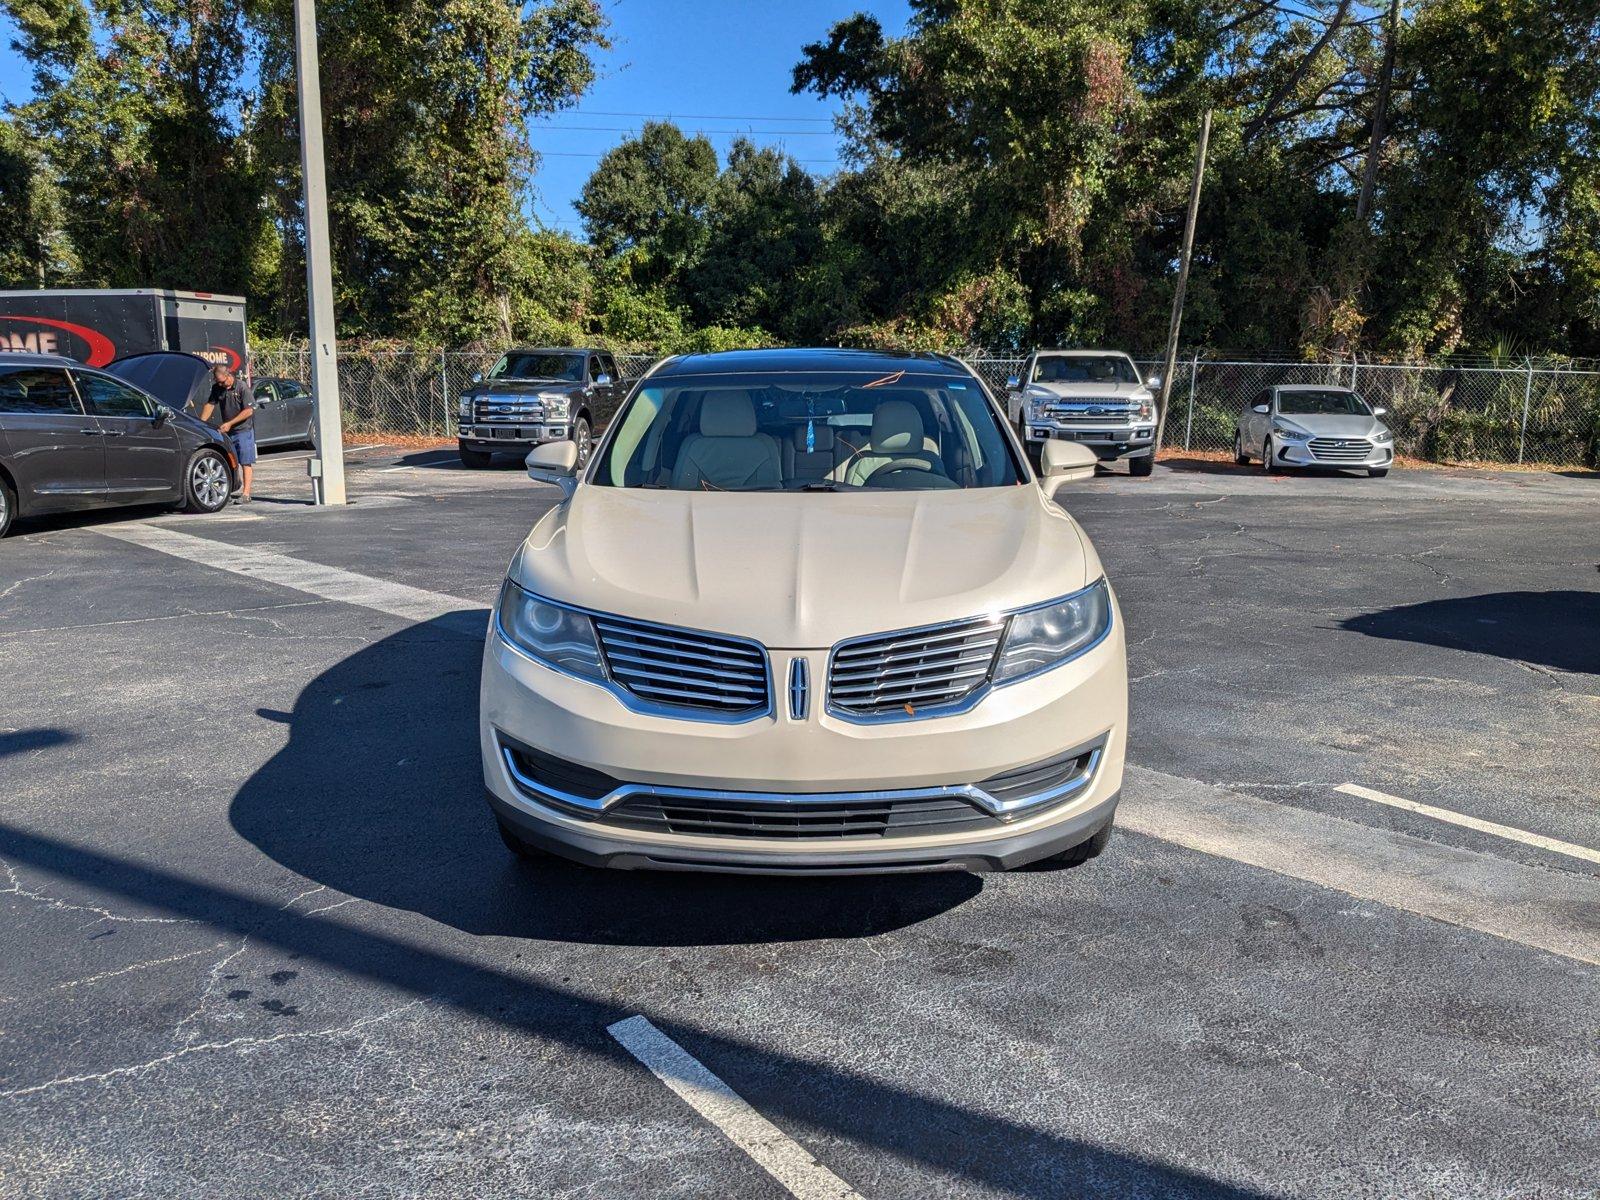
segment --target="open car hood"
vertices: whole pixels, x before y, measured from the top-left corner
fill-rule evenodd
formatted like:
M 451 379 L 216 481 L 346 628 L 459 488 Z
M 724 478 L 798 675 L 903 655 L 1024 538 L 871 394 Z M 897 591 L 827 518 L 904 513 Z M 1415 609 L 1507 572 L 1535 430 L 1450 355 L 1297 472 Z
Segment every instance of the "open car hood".
M 119 358 L 104 369 L 149 393 L 168 407 L 197 417 L 210 393 L 211 381 L 211 364 L 196 355 L 178 352 L 152 352 Z

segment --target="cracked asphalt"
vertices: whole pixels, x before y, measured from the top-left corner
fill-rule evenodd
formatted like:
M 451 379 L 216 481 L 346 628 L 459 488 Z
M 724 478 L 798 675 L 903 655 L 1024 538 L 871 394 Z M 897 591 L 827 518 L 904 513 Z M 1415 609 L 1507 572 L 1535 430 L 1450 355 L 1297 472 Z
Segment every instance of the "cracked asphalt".
M 1600 479 L 1449 471 L 1273 478 L 1212 463 L 1164 464 L 1148 482 L 1108 475 L 1062 493 L 1104 557 L 1128 623 L 1134 708 L 1127 824 L 1103 857 L 1075 870 L 827 881 L 612 874 L 511 861 L 481 801 L 475 732 L 479 641 L 448 620 L 409 621 L 107 537 L 132 522 L 323 564 L 488 606 L 513 547 L 555 495 L 514 470 L 460 471 L 450 451 L 373 449 L 353 453 L 349 510 L 310 509 L 301 455 L 265 455 L 257 504 L 206 519 L 140 511 L 19 523 L 0 559 L 0 1196 L 35 1197 L 789 1196 L 788 1192 L 606 1035 L 608 1024 L 642 1013 L 862 1197 L 1594 1197 L 1600 1152 L 1600 966 L 1429 905 L 1389 899 L 1356 869 L 1330 883 L 1314 862 L 1264 869 L 1255 851 L 1155 826 L 1150 805 L 1233 795 L 1264 843 L 1306 827 L 1418 867 L 1415 887 L 1516 877 L 1515 901 L 1600 944 L 1600 864 L 1336 792 L 1351 783 L 1590 849 L 1600 845 Z

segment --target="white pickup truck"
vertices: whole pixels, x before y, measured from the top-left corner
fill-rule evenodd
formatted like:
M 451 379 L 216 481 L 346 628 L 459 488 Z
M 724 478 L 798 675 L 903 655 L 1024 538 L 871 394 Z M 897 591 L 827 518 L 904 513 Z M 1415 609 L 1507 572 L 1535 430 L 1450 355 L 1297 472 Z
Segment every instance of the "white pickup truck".
M 1044 442 L 1053 438 L 1078 442 L 1094 452 L 1101 461 L 1127 459 L 1131 476 L 1146 477 L 1153 471 L 1159 378 L 1142 380 L 1131 358 L 1126 353 L 1103 350 L 1037 350 L 1026 361 L 1022 374 L 1007 380 L 1007 413 L 1033 456 Z

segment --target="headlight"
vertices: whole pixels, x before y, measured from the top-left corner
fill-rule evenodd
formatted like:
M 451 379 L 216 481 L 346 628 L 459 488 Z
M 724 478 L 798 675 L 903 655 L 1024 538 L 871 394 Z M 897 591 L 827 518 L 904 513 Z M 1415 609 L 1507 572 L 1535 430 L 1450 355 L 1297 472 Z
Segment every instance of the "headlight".
M 1155 418 L 1155 410 L 1153 401 L 1142 401 L 1136 413 L 1136 419 L 1141 422 L 1153 421 Z
M 1313 435 L 1301 430 L 1282 426 L 1274 425 L 1271 432 L 1276 436 L 1288 440 L 1304 442 L 1309 440 Z
M 541 394 L 540 398 L 544 406 L 546 418 L 567 419 L 570 407 L 570 397 L 560 394 Z
M 590 618 L 584 614 L 550 602 L 528 592 L 508 579 L 503 586 L 497 610 L 496 624 L 502 638 L 519 651 L 557 670 L 586 679 L 599 681 L 605 679 L 605 670 Z
M 1386 444 L 1393 441 L 1393 432 L 1386 429 L 1380 431 L 1373 435 L 1372 441 L 1377 444 Z
M 468 422 L 471 418 L 472 400 L 470 396 L 464 395 L 459 397 L 458 406 L 458 415 L 461 420 Z
M 995 684 L 1012 682 L 1064 663 L 1084 653 L 1102 640 L 1109 630 L 1111 619 L 1111 601 L 1107 582 L 1103 579 L 1067 597 L 1016 613 L 1011 618 L 993 677 Z

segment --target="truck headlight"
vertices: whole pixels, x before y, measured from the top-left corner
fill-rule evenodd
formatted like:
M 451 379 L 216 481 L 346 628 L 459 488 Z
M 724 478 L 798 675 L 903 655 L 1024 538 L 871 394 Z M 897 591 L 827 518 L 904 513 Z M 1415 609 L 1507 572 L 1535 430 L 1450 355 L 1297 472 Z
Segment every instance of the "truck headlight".
M 1154 421 L 1155 417 L 1155 409 L 1153 401 L 1142 401 L 1136 413 L 1136 419 L 1141 422 L 1147 422 Z
M 507 578 L 503 585 L 495 620 L 500 637 L 518 651 L 556 670 L 585 679 L 600 681 L 605 678 L 605 670 L 591 620 L 587 615 L 551 602 L 529 592 Z
M 570 411 L 570 399 L 567 395 L 553 394 L 542 394 L 540 398 L 543 404 L 546 418 L 554 420 L 566 420 Z
M 1012 615 L 992 679 L 997 684 L 1013 682 L 1065 663 L 1087 652 L 1108 634 L 1111 621 L 1111 600 L 1108 585 L 1103 578 L 1080 591 Z
M 472 401 L 470 396 L 463 395 L 459 397 L 458 406 L 458 415 L 460 420 L 465 421 L 470 421 L 471 417 Z

